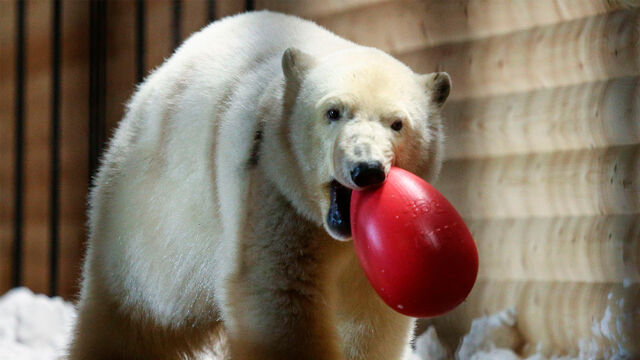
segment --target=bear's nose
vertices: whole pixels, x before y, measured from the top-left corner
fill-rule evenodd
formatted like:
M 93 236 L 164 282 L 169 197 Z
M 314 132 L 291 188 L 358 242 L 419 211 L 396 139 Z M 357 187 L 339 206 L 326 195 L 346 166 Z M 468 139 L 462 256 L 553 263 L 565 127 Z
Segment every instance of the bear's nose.
M 372 162 L 360 162 L 352 169 L 351 173 L 351 177 L 353 181 L 357 186 L 362 188 L 374 185 L 380 184 L 384 181 L 386 177 L 385 172 L 381 163 L 376 161 Z

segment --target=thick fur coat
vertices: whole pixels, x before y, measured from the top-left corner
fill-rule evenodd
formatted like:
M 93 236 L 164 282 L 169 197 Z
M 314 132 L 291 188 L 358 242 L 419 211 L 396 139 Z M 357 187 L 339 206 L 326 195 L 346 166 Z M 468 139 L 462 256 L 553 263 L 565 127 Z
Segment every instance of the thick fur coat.
M 332 209 L 332 185 L 354 190 L 353 167 L 364 162 L 376 162 L 385 173 L 394 164 L 431 180 L 439 170 L 442 144 L 440 110 L 449 90 L 449 76 L 443 73 L 418 75 L 386 53 L 349 42 L 306 20 L 269 12 L 255 12 L 217 21 L 195 34 L 141 84 L 109 146 L 91 192 L 89 216 L 90 237 L 79 306 L 79 318 L 69 355 L 71 359 L 177 359 L 197 357 L 204 349 L 215 347 L 222 359 L 401 359 L 410 339 L 413 320 L 391 310 L 378 298 L 361 271 L 350 242 L 348 232 L 338 231 L 327 219 Z

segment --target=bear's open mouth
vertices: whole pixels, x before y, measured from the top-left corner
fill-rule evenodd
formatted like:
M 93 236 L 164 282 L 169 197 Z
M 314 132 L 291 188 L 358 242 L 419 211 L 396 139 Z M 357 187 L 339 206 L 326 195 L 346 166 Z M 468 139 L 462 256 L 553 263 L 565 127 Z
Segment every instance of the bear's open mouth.
M 330 204 L 327 216 L 327 224 L 331 230 L 333 230 L 336 234 L 345 238 L 351 237 L 350 212 L 350 203 L 352 190 L 346 187 L 334 179 L 330 184 Z

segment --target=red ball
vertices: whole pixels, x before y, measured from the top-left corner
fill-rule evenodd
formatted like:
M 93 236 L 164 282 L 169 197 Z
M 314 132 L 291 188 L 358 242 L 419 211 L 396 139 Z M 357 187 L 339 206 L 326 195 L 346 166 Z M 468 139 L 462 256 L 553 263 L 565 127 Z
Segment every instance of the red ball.
M 478 254 L 473 238 L 461 217 L 445 197 L 429 184 L 410 172 L 395 167 L 390 170 L 386 181 L 378 188 L 353 191 L 351 201 L 351 226 L 355 249 L 361 265 L 370 283 L 385 303 L 400 313 L 415 317 L 430 317 L 445 313 L 453 309 L 467 297 L 476 280 L 478 268 Z

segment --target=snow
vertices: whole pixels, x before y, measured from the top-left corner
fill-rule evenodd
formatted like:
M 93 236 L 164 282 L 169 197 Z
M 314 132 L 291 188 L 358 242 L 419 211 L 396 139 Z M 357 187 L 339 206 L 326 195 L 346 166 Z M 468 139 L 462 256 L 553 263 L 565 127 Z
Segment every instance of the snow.
M 450 351 L 446 347 L 442 345 L 437 336 L 436 329 L 432 326 L 430 326 L 425 333 L 424 333 L 416 339 L 416 348 L 414 352 L 416 359 L 445 360 L 449 358 Z
M 477 355 L 475 359 L 487 359 L 488 354 L 499 348 L 508 349 L 513 349 L 518 347 L 523 342 L 516 328 L 516 315 L 514 309 L 509 309 L 491 316 L 479 318 L 473 321 L 470 331 L 463 339 L 459 348 L 456 354 L 456 359 L 470 359 Z M 518 357 L 507 352 L 499 351 L 500 356 L 506 359 L 517 359 Z
M 74 307 L 60 298 L 50 298 L 44 295 L 35 295 L 29 290 L 25 288 L 15 288 L 0 298 L 0 359 L 41 360 L 55 359 L 67 343 L 75 315 Z
M 76 316 L 74 306 L 58 297 L 50 298 L 44 295 L 36 295 L 26 288 L 17 288 L 10 291 L 0 298 L 0 360 L 52 360 L 62 355 L 64 350 L 70 339 L 71 330 Z M 463 339 L 459 347 L 454 353 L 440 342 L 435 328 L 431 327 L 415 340 L 415 350 L 411 351 L 405 360 L 443 360 L 450 359 L 453 353 L 456 360 L 524 360 L 513 351 L 524 343 L 516 327 L 516 313 L 512 308 L 492 315 L 475 319 L 468 334 Z M 592 359 L 599 350 L 595 341 L 581 341 L 579 359 Z M 608 312 L 601 321 L 594 323 L 594 333 L 606 336 L 609 329 L 610 315 Z M 526 358 L 526 360 L 573 360 L 573 358 L 555 356 L 548 358 L 538 353 Z M 624 354 L 617 354 L 611 358 L 625 359 Z M 204 356 L 210 360 L 216 360 L 213 356 Z

